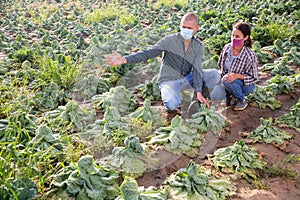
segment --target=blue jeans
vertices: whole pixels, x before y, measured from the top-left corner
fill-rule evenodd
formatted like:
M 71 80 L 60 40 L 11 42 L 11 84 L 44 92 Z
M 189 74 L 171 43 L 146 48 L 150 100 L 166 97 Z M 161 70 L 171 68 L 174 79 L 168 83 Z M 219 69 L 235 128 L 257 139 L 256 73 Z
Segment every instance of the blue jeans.
M 242 101 L 244 100 L 247 95 L 254 91 L 255 87 L 255 84 L 253 84 L 246 86 L 244 85 L 244 81 L 240 79 L 237 79 L 231 82 L 226 82 L 223 77 L 221 81 L 223 86 L 224 86 L 226 93 L 226 98 L 227 98 L 231 95 L 233 95 L 237 100 Z
M 186 75 L 186 76 L 182 78 L 177 80 L 165 81 L 160 83 L 159 86 L 161 93 L 162 100 L 164 104 L 169 111 L 175 110 L 175 109 L 181 105 L 180 91 L 189 89 L 193 87 L 192 71 Z M 206 69 L 205 68 L 203 77 L 205 86 L 211 89 L 219 82 L 220 76 L 219 72 L 217 70 L 213 69 Z

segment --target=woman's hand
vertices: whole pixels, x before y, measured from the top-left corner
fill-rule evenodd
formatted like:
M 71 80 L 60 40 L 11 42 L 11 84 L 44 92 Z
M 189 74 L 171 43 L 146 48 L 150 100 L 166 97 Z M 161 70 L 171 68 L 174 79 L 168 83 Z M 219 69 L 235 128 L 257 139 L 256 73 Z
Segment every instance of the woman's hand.
M 245 80 L 244 79 L 244 75 L 235 73 L 229 73 L 224 76 L 226 82 L 231 82 L 237 79 Z
M 120 54 L 115 51 L 114 52 L 113 50 L 111 55 L 104 55 L 104 59 L 105 57 L 104 61 L 105 63 L 111 66 L 121 65 L 122 64 L 126 64 L 127 62 L 125 58 L 120 55 Z
M 197 92 L 197 98 L 200 103 L 205 103 L 207 108 L 210 109 L 210 106 L 208 100 L 204 97 L 203 96 L 201 92 Z

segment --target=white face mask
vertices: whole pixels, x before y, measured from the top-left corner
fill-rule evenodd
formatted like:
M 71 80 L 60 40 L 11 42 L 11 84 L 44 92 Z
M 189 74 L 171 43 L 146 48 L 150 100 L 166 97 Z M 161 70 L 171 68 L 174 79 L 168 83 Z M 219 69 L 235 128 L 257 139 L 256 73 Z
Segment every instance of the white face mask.
M 180 33 L 185 40 L 188 40 L 192 38 L 193 34 L 193 30 L 186 28 L 180 27 Z

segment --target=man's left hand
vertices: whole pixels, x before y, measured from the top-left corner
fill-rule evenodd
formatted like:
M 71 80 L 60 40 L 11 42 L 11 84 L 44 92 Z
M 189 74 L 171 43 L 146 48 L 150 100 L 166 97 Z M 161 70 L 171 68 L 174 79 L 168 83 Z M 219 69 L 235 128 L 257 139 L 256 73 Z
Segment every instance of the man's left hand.
M 197 98 L 200 103 L 205 103 L 207 108 L 210 109 L 210 106 L 208 100 L 204 97 L 203 96 L 201 92 L 197 92 Z

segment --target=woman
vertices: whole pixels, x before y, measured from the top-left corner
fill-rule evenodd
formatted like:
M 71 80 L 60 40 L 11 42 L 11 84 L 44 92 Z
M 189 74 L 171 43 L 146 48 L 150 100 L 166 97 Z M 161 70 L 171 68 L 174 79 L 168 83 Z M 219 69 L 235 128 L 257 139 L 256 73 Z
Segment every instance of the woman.
M 244 110 L 248 104 L 245 99 L 247 95 L 254 91 L 255 87 L 255 84 L 258 80 L 258 60 L 256 54 L 251 50 L 252 42 L 251 37 L 250 39 L 251 30 L 250 26 L 244 22 L 239 22 L 235 24 L 234 23 L 231 38 L 231 43 L 225 45 L 221 52 L 220 57 L 218 63 L 218 67 L 220 71 L 221 75 L 221 83 L 226 93 L 226 106 L 231 106 L 232 99 L 234 96 L 237 100 L 237 102 L 234 106 L 233 110 Z

